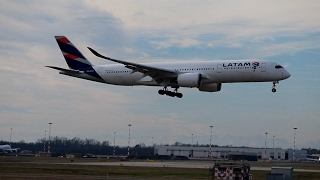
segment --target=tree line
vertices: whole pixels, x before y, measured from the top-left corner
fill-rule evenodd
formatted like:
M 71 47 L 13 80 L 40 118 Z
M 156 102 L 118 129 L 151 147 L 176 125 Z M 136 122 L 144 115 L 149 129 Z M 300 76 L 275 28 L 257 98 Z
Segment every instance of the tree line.
M 111 146 L 109 141 L 100 141 L 93 139 L 89 138 L 83 139 L 76 137 L 69 139 L 65 137 L 60 137 L 56 136 L 50 138 L 50 152 L 55 153 L 67 154 L 70 153 L 88 154 L 105 155 L 113 155 L 114 146 Z M 19 148 L 20 151 L 27 150 L 33 153 L 48 152 L 49 141 L 44 138 L 38 140 L 35 142 L 26 142 L 22 140 L 18 142 L 12 142 L 4 141 L 0 140 L 1 145 L 7 144 L 11 144 L 11 148 Z M 152 146 L 146 146 L 142 143 L 130 148 L 130 155 L 153 155 L 154 151 Z M 115 155 L 127 155 L 128 151 L 128 147 L 123 147 L 115 146 L 115 151 Z
M 50 153 L 59 153 L 63 154 L 74 153 L 85 154 L 108 155 L 113 155 L 114 148 L 109 141 L 99 141 L 91 138 L 87 138 L 83 139 L 76 137 L 70 139 L 66 137 L 55 136 L 50 138 Z M 26 142 L 22 140 L 18 142 L 11 142 L 0 140 L 1 145 L 7 144 L 11 144 L 11 148 L 17 148 L 21 151 L 27 150 L 33 153 L 48 152 L 49 143 L 48 139 L 43 138 L 37 140 L 34 142 Z M 154 146 L 146 146 L 143 142 L 130 148 L 130 155 L 154 155 Z M 199 145 L 199 144 L 194 145 L 176 142 L 172 144 L 159 144 L 166 146 L 192 146 L 205 147 L 209 147 L 209 144 L 203 144 Z M 128 155 L 128 147 L 115 146 L 115 155 Z M 213 147 L 219 147 L 216 145 L 210 145 Z
M 60 137 L 56 136 L 51 138 L 50 145 L 50 151 L 54 153 L 60 153 L 64 154 L 73 153 L 87 154 L 106 155 L 113 155 L 114 148 L 109 141 L 99 141 L 91 138 L 87 138 L 83 139 L 76 137 L 69 139 L 65 137 Z M 11 142 L 0 140 L 0 145 L 11 144 L 11 148 L 20 148 L 20 150 L 28 150 L 34 153 L 44 152 L 48 152 L 48 140 L 43 138 L 38 140 L 35 142 L 26 142 L 22 140 L 18 142 Z M 130 147 L 130 155 L 154 155 L 154 146 L 147 146 L 143 143 L 141 143 L 134 146 L 135 147 Z M 166 146 L 184 146 L 205 147 L 209 147 L 209 144 L 188 144 L 177 142 L 171 144 L 159 144 Z M 116 146 L 115 149 L 115 155 L 127 155 L 128 151 L 128 147 L 124 147 Z M 319 150 L 311 148 L 307 149 L 303 148 L 308 151 L 308 154 L 320 154 L 320 148 Z M 218 145 L 213 145 L 212 143 L 211 147 L 218 147 Z M 222 147 L 235 147 L 233 146 L 219 146 Z M 243 146 L 240 148 L 251 148 L 247 147 Z

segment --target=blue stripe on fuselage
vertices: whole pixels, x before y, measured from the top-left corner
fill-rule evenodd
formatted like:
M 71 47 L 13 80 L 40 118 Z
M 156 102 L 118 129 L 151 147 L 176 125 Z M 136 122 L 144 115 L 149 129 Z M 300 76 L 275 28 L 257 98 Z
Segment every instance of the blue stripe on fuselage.
M 103 80 L 100 76 L 100 74 L 99 76 L 95 70 L 94 70 L 92 66 L 88 67 L 85 68 L 79 70 L 81 71 L 84 71 L 84 73 L 97 78 Z

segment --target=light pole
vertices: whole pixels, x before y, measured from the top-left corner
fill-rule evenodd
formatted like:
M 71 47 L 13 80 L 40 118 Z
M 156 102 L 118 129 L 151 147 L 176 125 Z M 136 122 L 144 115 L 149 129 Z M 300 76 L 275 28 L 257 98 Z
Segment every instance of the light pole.
M 116 132 L 114 132 L 114 143 L 113 156 L 115 156 L 115 136 Z
M 274 148 L 274 140 L 275 136 L 273 136 L 273 150 Z
M 51 127 L 52 123 L 50 121 L 49 126 L 49 136 L 48 140 L 49 138 L 48 145 L 48 153 L 50 153 L 50 146 L 51 136 L 50 135 L 51 131 Z
M 44 151 L 45 153 L 45 149 L 46 141 L 47 141 L 46 138 L 46 133 L 47 131 L 45 129 L 45 133 L 44 146 Z
M 153 140 L 153 136 L 152 139 L 152 148 L 154 145 Z
M 192 139 L 191 148 L 193 145 L 193 133 L 192 135 Z
M 212 130 L 213 126 L 210 126 L 211 130 L 210 139 L 210 146 L 209 157 L 211 158 L 212 157 L 211 154 L 211 144 L 212 134 Z
M 293 155 L 293 160 L 295 160 L 295 143 L 296 129 L 298 128 L 293 128 L 294 130 L 294 142 Z
M 11 130 L 10 137 L 10 145 L 11 147 L 12 137 L 12 128 L 9 129 Z
M 266 147 L 267 147 L 266 143 L 267 139 L 267 135 L 268 133 L 266 131 L 265 135 L 266 133 L 265 144 L 265 159 L 267 159 L 266 152 Z
M 129 124 L 128 123 L 129 129 L 129 134 L 128 147 L 128 155 L 127 153 L 128 157 L 130 155 L 129 151 L 130 147 L 130 127 L 133 125 Z

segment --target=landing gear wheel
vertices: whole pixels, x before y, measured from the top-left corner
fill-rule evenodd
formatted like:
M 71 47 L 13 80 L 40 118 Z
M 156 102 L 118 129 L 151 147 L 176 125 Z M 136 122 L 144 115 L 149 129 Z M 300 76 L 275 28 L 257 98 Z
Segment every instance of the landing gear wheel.
M 278 82 L 279 84 L 279 81 L 274 81 L 273 84 L 272 88 L 272 92 L 275 93 L 276 91 L 276 86 Z
M 164 95 L 165 93 L 165 91 L 164 90 L 160 90 L 157 92 L 161 95 Z
M 165 88 L 159 90 L 158 93 L 161 95 L 166 95 L 172 97 L 182 98 L 183 96 L 183 94 L 178 92 L 178 88 L 175 88 L 175 90 L 173 92 L 168 90 L 167 87 L 163 87 Z
M 167 95 L 171 97 L 174 97 L 175 95 L 175 93 L 170 91 L 167 91 Z
M 183 94 L 181 93 L 176 93 L 176 97 L 181 98 L 183 97 Z
M 177 98 L 182 98 L 183 96 L 183 94 L 178 92 L 178 88 L 175 88 L 174 93 Z

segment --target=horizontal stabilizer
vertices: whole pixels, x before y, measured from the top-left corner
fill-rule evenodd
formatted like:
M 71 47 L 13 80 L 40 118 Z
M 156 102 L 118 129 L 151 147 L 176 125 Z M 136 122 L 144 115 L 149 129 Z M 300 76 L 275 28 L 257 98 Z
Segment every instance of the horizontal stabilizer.
M 52 66 L 44 66 L 46 67 L 58 70 L 69 73 L 78 74 L 82 74 L 83 72 L 75 70 L 66 69 L 58 67 Z

